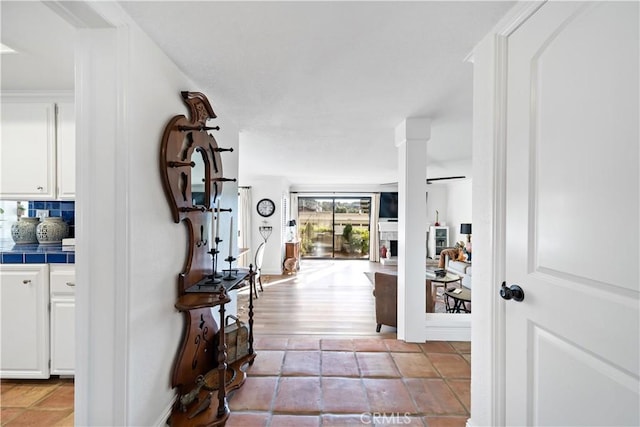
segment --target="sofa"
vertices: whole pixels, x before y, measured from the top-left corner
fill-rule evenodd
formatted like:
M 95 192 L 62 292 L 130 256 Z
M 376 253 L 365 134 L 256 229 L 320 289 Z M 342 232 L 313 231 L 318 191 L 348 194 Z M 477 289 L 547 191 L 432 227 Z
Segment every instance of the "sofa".
M 460 261 L 456 260 L 446 259 L 445 264 L 447 272 L 455 274 L 461 277 L 462 286 L 466 288 L 471 289 L 472 281 L 472 264 L 464 261 Z

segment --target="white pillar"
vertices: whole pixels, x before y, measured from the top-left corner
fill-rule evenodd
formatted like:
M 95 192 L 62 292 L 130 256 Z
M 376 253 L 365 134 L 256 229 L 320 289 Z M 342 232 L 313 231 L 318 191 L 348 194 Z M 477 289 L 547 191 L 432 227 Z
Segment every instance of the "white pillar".
M 426 178 L 427 142 L 430 138 L 431 122 L 430 118 L 408 118 L 395 128 L 395 144 L 398 149 L 399 175 L 398 187 L 399 193 L 398 256 L 398 326 L 397 338 L 409 342 L 425 342 L 425 299 L 426 295 L 425 278 L 427 215 L 426 208 Z

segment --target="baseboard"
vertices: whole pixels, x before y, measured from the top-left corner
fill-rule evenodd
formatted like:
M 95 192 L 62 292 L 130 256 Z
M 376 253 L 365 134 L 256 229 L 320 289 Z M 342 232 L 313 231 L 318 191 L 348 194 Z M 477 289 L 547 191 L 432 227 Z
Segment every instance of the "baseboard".
M 435 313 L 426 314 L 425 327 L 425 341 L 471 341 L 471 314 L 457 314 Z
M 168 421 L 172 411 L 172 409 L 175 403 L 177 396 L 174 396 L 170 401 L 168 405 L 161 413 L 156 421 L 151 425 L 158 427 L 165 427 L 169 425 Z
M 393 266 L 397 266 L 398 264 L 398 262 L 397 257 L 393 256 L 390 258 L 382 258 L 381 257 L 380 262 L 382 265 Z

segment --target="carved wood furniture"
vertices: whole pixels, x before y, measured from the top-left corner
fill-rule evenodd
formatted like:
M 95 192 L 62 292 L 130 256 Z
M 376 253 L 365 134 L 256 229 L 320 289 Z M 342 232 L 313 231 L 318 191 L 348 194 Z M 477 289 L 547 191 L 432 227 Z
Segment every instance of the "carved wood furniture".
M 188 246 L 183 270 L 178 276 L 178 296 L 175 306 L 184 315 L 185 323 L 183 338 L 174 366 L 172 377 L 172 387 L 177 388 L 178 398 L 170 419 L 171 426 L 220 426 L 225 424 L 229 414 L 226 397 L 228 392 L 241 386 L 247 378 L 242 366 L 253 363 L 255 356 L 253 348 L 253 286 L 255 273 L 252 267 L 225 270 L 225 278 L 218 270 L 218 244 L 223 241 L 219 232 L 212 229 L 221 214 L 232 211 L 220 206 L 219 199 L 224 181 L 236 181 L 223 176 L 221 153 L 234 150 L 219 148 L 215 139 L 209 132 L 220 128 L 207 126 L 206 121 L 217 117 L 205 95 L 197 92 L 181 92 L 182 97 L 190 111 L 190 118 L 180 115 L 173 117 L 166 126 L 161 142 L 160 165 L 164 188 L 174 221 L 185 225 L 188 235 Z M 227 292 L 248 281 L 250 286 L 249 305 L 249 349 L 247 354 L 227 366 L 225 338 L 225 304 L 231 301 Z M 230 257 L 224 260 L 230 264 L 236 259 Z M 218 310 L 217 323 L 215 317 L 214 308 Z

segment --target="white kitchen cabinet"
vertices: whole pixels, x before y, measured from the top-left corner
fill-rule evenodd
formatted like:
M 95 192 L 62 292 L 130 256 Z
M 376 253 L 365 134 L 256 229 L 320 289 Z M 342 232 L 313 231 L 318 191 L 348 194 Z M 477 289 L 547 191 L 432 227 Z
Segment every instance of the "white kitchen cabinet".
M 0 159 L 1 173 L 0 198 L 12 200 L 56 200 L 73 199 L 75 195 L 75 114 L 72 94 L 2 94 L 2 101 Z
M 0 147 L 1 170 L 0 174 L 1 180 L 0 197 L 8 199 L 23 200 L 50 200 L 55 198 L 56 187 L 55 182 L 55 152 L 56 148 L 55 127 L 55 104 L 51 102 L 31 102 L 9 101 L 3 99 L 1 118 L 2 129 L 1 134 L 2 138 Z
M 64 200 L 75 200 L 75 110 L 73 102 L 61 102 L 56 104 L 57 165 L 57 198 Z
M 51 265 L 50 272 L 51 315 L 50 322 L 51 357 L 51 375 L 73 375 L 75 368 L 75 265 Z
M 0 378 L 48 378 L 50 374 L 49 369 L 50 352 L 49 329 L 49 266 L 45 264 L 1 264 L 0 269 L 0 323 L 1 327 L 0 366 Z

